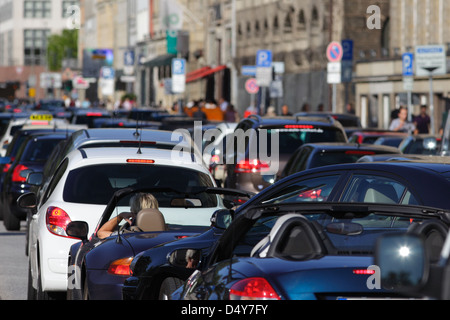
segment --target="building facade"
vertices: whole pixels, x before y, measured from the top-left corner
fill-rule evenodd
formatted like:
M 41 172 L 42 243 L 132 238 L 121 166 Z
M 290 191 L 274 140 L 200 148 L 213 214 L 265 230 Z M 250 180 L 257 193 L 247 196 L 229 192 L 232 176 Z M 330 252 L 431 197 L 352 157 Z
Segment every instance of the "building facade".
M 363 124 L 370 127 L 387 128 L 391 120 L 390 116 L 392 111 L 402 106 L 410 106 L 412 114 L 417 115 L 421 104 L 430 105 L 430 85 L 429 78 L 414 76 L 414 80 L 410 99 L 403 81 L 402 54 L 407 53 L 414 53 L 417 46 L 426 45 L 443 45 L 446 49 L 447 62 L 450 51 L 450 2 L 443 0 L 429 0 L 425 1 L 411 0 L 390 0 L 389 10 L 383 17 L 383 23 L 379 33 L 387 34 L 384 54 L 359 60 L 356 65 L 355 89 L 356 93 L 356 110 Z M 443 115 L 450 107 L 450 79 L 449 70 L 447 66 L 447 74 L 433 77 L 433 110 L 427 110 L 434 121 L 435 133 L 438 133 L 442 125 Z
M 40 73 L 47 71 L 47 38 L 52 34 L 59 34 L 63 29 L 67 28 L 67 18 L 70 14 L 67 9 L 73 5 L 78 5 L 79 1 L 75 0 L 23 0 L 19 1 L 7 0 L 0 0 L 0 83 L 2 83 L 14 81 L 20 83 L 20 88 L 16 93 L 16 97 L 37 99 L 44 98 L 47 90 L 40 88 Z M 32 89 L 30 92 L 28 88 Z M 29 95 L 31 91 L 31 98 Z

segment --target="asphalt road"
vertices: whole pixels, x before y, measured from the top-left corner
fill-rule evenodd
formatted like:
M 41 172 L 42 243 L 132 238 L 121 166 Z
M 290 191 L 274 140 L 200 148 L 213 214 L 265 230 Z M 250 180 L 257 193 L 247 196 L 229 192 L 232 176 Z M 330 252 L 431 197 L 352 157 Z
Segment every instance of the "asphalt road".
M 27 294 L 28 268 L 27 266 L 28 260 L 25 254 L 25 233 L 26 227 L 25 222 L 22 221 L 21 230 L 16 232 L 10 232 L 5 229 L 2 221 L 0 221 L 0 300 L 27 300 Z

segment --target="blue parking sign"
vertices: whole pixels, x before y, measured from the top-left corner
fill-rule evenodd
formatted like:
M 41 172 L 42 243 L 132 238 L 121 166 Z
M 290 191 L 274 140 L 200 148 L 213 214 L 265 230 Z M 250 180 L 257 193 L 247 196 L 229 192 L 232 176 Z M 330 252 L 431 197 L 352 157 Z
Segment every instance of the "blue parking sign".
M 412 53 L 404 53 L 402 57 L 403 75 L 404 76 L 413 76 L 414 74 L 414 54 Z
M 172 62 L 172 74 L 175 75 L 185 75 L 186 73 L 186 60 L 184 59 L 173 59 Z
M 265 68 L 268 67 L 268 68 L 272 67 L 272 51 L 268 50 L 260 50 L 257 52 L 256 61 L 256 66 L 261 68 Z

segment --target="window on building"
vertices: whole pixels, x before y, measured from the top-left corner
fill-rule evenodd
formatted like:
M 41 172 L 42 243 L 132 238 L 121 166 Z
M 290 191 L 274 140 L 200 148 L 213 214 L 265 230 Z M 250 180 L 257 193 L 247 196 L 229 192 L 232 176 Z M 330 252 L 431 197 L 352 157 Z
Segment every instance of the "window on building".
M 51 16 L 51 1 L 47 0 L 41 1 L 37 0 L 31 1 L 30 0 L 26 0 L 24 3 L 24 17 L 27 18 L 50 18 Z
M 32 30 L 28 29 L 24 31 L 24 65 L 45 65 L 46 61 L 45 62 L 47 44 L 47 40 L 50 35 L 50 30 L 42 29 L 38 29 Z

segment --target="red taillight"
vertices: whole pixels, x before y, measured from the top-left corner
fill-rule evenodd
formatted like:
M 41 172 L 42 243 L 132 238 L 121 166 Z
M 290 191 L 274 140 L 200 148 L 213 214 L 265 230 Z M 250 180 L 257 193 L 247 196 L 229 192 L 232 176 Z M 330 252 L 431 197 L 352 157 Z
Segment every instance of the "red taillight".
M 109 267 L 108 269 L 108 273 L 114 275 L 125 276 L 129 276 L 132 274 L 131 271 L 130 266 L 133 259 L 133 257 L 127 257 L 129 258 L 120 259 L 112 262 Z
M 47 209 L 46 220 L 46 224 L 49 231 L 53 234 L 63 237 L 67 237 L 66 229 L 67 225 L 72 221 L 66 212 L 60 208 L 56 207 L 50 207 Z
M 102 115 L 102 113 L 101 113 L 90 112 L 86 114 L 86 116 L 91 117 L 101 117 Z
M 349 150 L 345 152 L 345 154 L 350 155 L 375 155 L 375 152 L 369 151 L 352 150 Z
M 353 274 L 360 275 L 371 275 L 375 274 L 375 270 L 363 269 L 354 269 L 353 272 Z
M 236 173 L 250 173 L 263 172 L 268 171 L 270 167 L 268 164 L 257 159 L 252 159 L 254 160 L 242 160 L 236 165 L 235 170 Z
M 20 174 L 24 171 L 27 170 L 29 170 L 29 168 L 23 165 L 17 165 L 14 169 L 12 175 L 12 181 L 15 182 L 20 182 L 25 183 L 26 181 L 26 176 Z
M 233 285 L 230 290 L 230 300 L 282 300 L 265 278 L 249 278 L 240 281 Z
M 144 164 L 154 164 L 155 162 L 154 160 L 142 159 L 127 159 L 127 163 L 131 163 Z
M 314 129 L 314 126 L 312 125 L 285 125 L 285 128 L 288 129 Z

